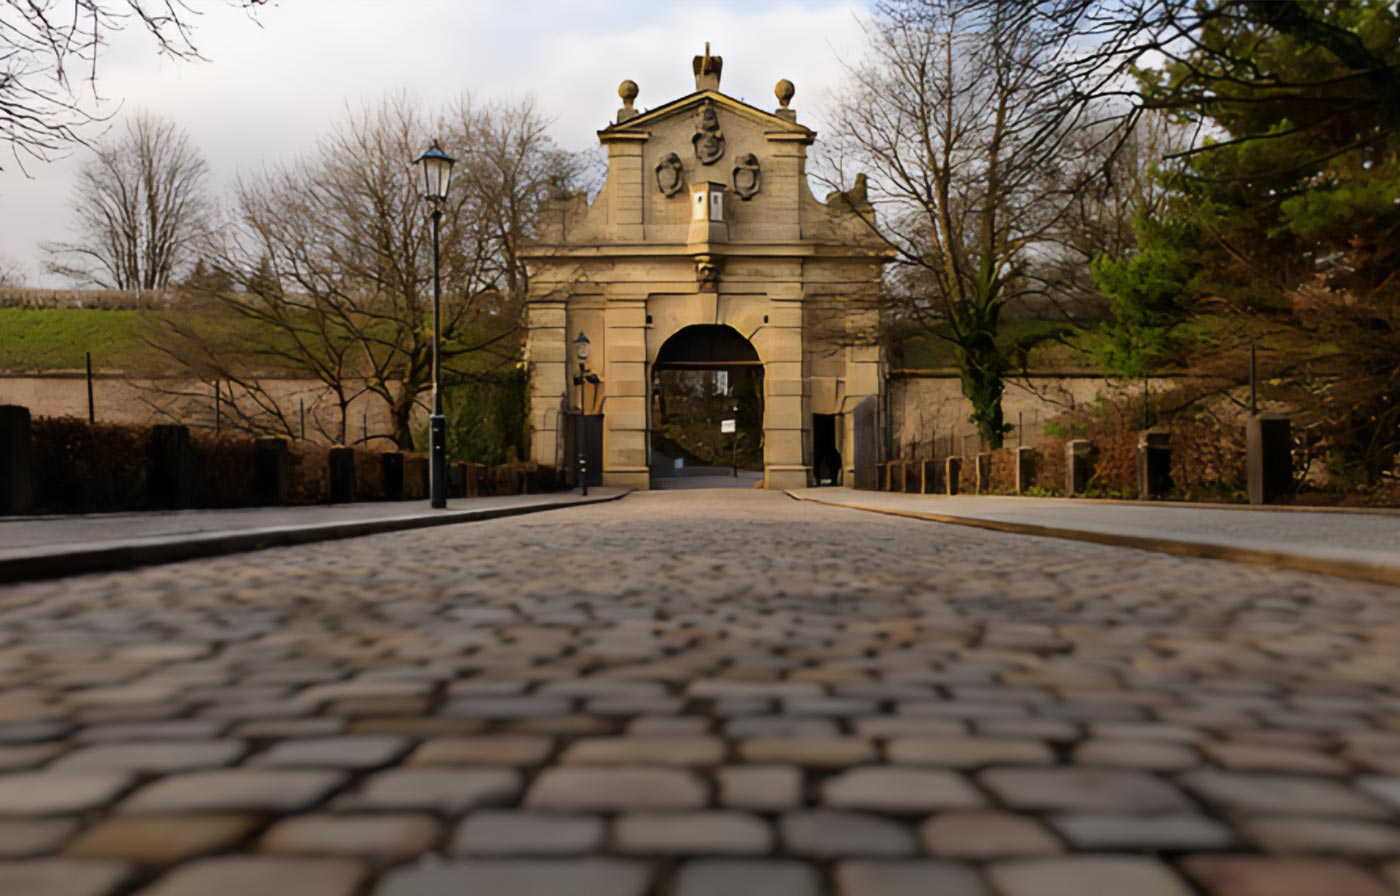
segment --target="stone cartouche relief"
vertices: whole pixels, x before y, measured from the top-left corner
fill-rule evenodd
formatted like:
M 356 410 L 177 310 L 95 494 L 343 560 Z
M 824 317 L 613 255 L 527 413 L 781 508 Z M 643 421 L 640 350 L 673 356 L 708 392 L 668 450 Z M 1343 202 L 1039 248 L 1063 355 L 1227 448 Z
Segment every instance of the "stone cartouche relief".
M 710 165 L 718 161 L 725 153 L 725 139 L 714 108 L 707 104 L 696 112 L 696 132 L 692 140 L 697 158 L 703 165 Z
M 761 190 L 761 172 L 758 159 L 752 152 L 739 157 L 732 173 L 734 191 L 741 200 L 748 201 Z
M 661 193 L 668 197 L 675 195 L 684 187 L 685 177 L 684 166 L 679 156 L 673 152 L 664 157 L 655 169 L 657 184 Z

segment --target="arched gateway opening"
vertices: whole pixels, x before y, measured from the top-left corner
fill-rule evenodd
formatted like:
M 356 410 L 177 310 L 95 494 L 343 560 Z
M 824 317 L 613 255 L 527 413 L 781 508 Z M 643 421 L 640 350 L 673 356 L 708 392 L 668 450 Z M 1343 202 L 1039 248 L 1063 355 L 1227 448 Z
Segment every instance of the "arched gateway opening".
M 684 327 L 663 342 L 652 368 L 649 438 L 651 487 L 659 489 L 735 487 L 752 488 L 763 476 L 763 364 L 753 345 L 734 328 L 723 325 L 703 324 Z

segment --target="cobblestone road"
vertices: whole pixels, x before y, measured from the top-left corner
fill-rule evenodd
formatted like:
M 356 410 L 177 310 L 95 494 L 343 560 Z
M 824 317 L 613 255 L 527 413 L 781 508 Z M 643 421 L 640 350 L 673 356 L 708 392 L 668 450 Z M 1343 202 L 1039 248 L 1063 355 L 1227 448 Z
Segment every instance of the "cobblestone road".
M 1400 591 L 1292 573 L 932 524 L 797 503 L 769 492 L 644 493 L 605 506 L 0 589 L 0 892 L 8 896 L 248 896 L 416 896 L 426 894 L 1017 896 L 1380 896 L 1400 889 Z

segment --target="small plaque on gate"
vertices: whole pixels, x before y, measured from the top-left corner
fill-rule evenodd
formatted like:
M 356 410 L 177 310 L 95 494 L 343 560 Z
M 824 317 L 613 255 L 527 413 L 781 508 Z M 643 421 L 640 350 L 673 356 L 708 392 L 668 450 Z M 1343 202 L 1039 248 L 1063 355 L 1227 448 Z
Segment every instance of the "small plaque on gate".
M 725 419 L 721 421 L 721 434 L 731 434 L 736 432 L 736 419 Z

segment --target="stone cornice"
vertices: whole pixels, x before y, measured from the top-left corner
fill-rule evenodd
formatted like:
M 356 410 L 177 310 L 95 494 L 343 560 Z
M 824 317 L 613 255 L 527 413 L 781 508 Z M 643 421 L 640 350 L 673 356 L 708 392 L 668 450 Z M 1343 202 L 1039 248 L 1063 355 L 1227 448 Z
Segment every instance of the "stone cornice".
M 894 251 L 884 246 L 865 248 L 839 244 L 828 244 L 811 241 L 744 243 L 623 243 L 571 246 L 538 246 L 520 254 L 522 258 L 531 261 L 607 259 L 648 258 L 693 258 L 699 255 L 712 255 L 722 257 L 808 258 L 861 260 L 883 263 L 893 257 Z

